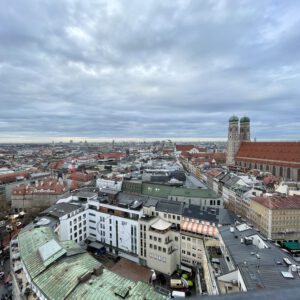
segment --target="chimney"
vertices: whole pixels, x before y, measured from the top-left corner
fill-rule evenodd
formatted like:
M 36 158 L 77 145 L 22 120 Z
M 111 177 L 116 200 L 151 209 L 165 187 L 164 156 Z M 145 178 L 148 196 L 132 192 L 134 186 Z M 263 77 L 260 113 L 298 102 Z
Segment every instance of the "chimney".
M 99 276 L 103 274 L 103 265 L 100 265 L 95 268 L 94 269 L 94 274 L 95 276 Z
M 83 283 L 87 281 L 91 278 L 92 274 L 93 273 L 90 272 L 86 273 L 81 276 L 77 277 L 79 283 Z

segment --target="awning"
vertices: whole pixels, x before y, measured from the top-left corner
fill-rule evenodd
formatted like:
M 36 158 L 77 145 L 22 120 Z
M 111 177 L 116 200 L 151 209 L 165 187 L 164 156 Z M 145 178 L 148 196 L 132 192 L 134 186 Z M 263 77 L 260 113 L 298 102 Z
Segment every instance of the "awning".
M 92 243 L 88 245 L 88 246 L 98 250 L 103 249 L 101 248 L 106 247 L 102 244 L 97 242 L 92 242 Z
M 284 247 L 292 252 L 300 252 L 300 244 L 298 242 L 292 241 L 294 242 L 284 242 L 283 245 Z
M 217 235 L 217 229 L 215 226 L 211 225 L 207 222 L 200 223 L 198 222 L 187 221 L 183 220 L 180 225 L 181 230 L 182 230 L 198 234 L 212 236 L 212 237 L 216 237 Z

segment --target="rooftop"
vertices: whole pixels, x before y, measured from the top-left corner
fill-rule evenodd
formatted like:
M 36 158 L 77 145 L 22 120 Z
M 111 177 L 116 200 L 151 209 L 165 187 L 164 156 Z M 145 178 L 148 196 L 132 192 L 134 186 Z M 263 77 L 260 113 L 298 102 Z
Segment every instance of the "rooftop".
M 59 218 L 63 216 L 79 209 L 80 207 L 77 205 L 69 203 L 63 202 L 64 203 L 59 203 L 54 205 L 47 209 L 42 212 L 41 215 L 49 215 L 54 217 Z
M 283 258 L 286 257 L 295 265 L 297 264 L 289 254 L 283 251 L 272 243 L 261 238 L 254 229 L 246 229 L 242 231 L 235 230 L 231 233 L 230 226 L 219 227 L 219 232 L 236 266 L 239 268 L 245 283 L 248 290 L 254 290 L 260 288 L 274 288 L 295 287 L 300 285 L 300 278 L 297 273 L 294 277 L 294 280 L 287 279 L 282 276 L 281 272 L 288 272 L 288 267 L 283 262 Z M 258 236 L 257 245 L 263 244 L 261 248 L 253 244 L 242 243 L 241 240 L 252 236 Z
M 293 163 L 300 164 L 300 142 L 242 142 L 242 143 L 236 156 L 237 159 L 242 159 L 246 158 L 259 160 L 259 159 L 276 161 L 285 162 L 289 162 Z
M 172 224 L 162 219 L 158 219 L 158 221 L 157 221 L 151 225 L 151 228 L 156 230 L 163 231 L 164 231 L 170 228 Z
M 170 200 L 167 200 L 159 199 L 156 206 L 156 211 L 164 212 L 181 215 L 183 211 L 185 205 L 184 203 Z
M 54 232 L 49 227 L 40 227 L 31 229 L 20 233 L 18 237 L 20 250 L 20 255 L 23 263 L 33 283 L 42 293 L 48 300 L 81 299 L 89 300 L 100 299 L 120 299 L 121 293 L 127 299 L 153 299 L 162 300 L 166 298 L 154 291 L 154 289 L 144 282 L 134 282 L 105 269 L 102 271 L 102 265 L 73 241 L 58 241 Z
M 219 198 L 219 197 L 215 192 L 210 189 L 204 189 L 194 188 L 196 189 L 181 187 L 175 187 L 167 185 L 159 184 L 143 183 L 142 193 L 145 195 L 162 198 L 175 197 L 179 197 L 200 198 Z
M 255 202 L 256 202 L 270 209 L 300 209 L 300 196 L 298 195 L 291 196 L 287 196 L 273 195 L 275 196 L 261 197 L 256 197 L 251 200 Z

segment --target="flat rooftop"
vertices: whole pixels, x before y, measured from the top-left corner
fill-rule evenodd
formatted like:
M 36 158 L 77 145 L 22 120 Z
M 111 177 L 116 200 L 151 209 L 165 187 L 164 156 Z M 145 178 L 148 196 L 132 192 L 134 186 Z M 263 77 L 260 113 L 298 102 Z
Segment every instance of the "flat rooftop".
M 232 233 L 229 226 L 219 227 L 219 232 L 233 261 L 241 273 L 248 290 L 253 290 L 261 288 L 279 288 L 296 287 L 300 285 L 300 277 L 297 272 L 293 272 L 294 278 L 292 279 L 284 278 L 281 272 L 288 272 L 288 267 L 283 263 L 283 258 L 288 258 L 292 264 L 298 265 L 297 264 L 290 255 L 282 250 L 272 242 L 265 239 L 252 228 L 248 229 L 244 227 L 245 230 L 240 231 L 236 229 Z M 241 241 L 241 239 L 257 235 L 262 239 L 258 244 L 265 244 L 266 248 L 261 249 L 252 244 L 248 245 Z

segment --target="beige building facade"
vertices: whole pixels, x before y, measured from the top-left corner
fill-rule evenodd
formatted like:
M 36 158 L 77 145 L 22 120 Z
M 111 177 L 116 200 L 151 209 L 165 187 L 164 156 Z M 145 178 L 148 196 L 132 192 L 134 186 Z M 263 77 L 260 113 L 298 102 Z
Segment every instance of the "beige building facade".
M 274 195 L 276 196 L 262 197 L 255 197 L 250 204 L 250 214 L 252 223 L 260 230 L 262 234 L 268 238 L 281 243 L 285 241 L 300 241 L 300 196 L 282 196 Z

